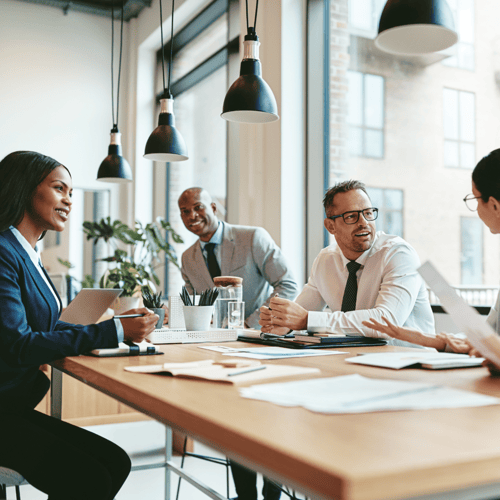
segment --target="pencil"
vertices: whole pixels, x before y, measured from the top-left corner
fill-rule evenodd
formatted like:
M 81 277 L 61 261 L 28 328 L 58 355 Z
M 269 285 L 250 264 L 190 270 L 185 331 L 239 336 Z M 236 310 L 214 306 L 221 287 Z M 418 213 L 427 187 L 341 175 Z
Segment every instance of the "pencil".
M 248 373 L 255 371 L 262 370 L 266 368 L 266 366 L 265 365 L 261 365 L 259 366 L 253 367 L 242 370 L 235 372 L 228 373 L 227 376 L 233 376 Z
M 143 314 L 129 314 L 127 315 L 116 315 L 112 318 L 117 319 L 133 318 L 142 317 L 145 315 Z

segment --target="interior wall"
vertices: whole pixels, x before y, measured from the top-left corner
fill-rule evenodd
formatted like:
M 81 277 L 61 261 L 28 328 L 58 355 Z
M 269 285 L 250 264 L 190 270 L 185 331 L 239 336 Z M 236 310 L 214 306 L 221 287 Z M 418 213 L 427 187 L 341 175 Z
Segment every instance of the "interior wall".
M 111 213 L 113 217 L 123 217 L 121 198 L 125 196 L 129 188 L 96 181 L 98 167 L 107 154 L 112 124 L 110 59 L 111 41 L 111 24 L 109 18 L 71 11 L 66 16 L 59 8 L 9 0 L 2 0 L 0 23 L 0 65 L 2 72 L 0 83 L 0 138 L 0 159 L 15 150 L 34 150 L 55 158 L 71 170 L 74 187 L 90 189 L 108 189 L 112 191 Z M 125 150 L 128 124 L 125 118 L 128 95 L 128 23 L 124 30 L 124 47 L 120 101 L 120 128 L 123 134 Z M 44 264 L 54 272 L 64 271 L 54 258 Z M 115 22 L 115 48 L 119 39 L 119 23 Z M 70 261 L 70 255 L 57 255 Z

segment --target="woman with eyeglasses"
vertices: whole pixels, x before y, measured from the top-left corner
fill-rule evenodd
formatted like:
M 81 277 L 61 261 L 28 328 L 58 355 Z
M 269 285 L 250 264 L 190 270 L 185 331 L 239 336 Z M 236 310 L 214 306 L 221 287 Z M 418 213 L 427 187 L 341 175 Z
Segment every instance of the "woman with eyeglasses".
M 116 347 L 119 340 L 140 341 L 155 328 L 158 317 L 146 308 L 140 308 L 129 311 L 144 316 L 124 319 L 112 319 L 93 325 L 75 325 L 59 321 L 61 301 L 55 288 L 40 262 L 37 243 L 48 230 L 63 231 L 71 213 L 72 180 L 69 170 L 51 158 L 31 151 L 20 151 L 9 154 L 0 162 L 0 466 L 12 469 L 23 475 L 35 488 L 47 494 L 49 500 L 113 500 L 130 472 L 130 460 L 125 451 L 113 443 L 91 432 L 39 412 L 35 408 L 47 392 L 50 382 L 39 366 L 67 356 L 83 354 L 97 348 Z
M 496 149 L 479 161 L 472 174 L 472 193 L 465 197 L 464 201 L 469 209 L 477 212 L 479 217 L 493 234 L 500 234 L 500 149 Z M 363 323 L 367 326 L 394 338 L 437 349 L 439 351 L 450 350 L 455 352 L 475 354 L 475 351 L 466 339 L 461 339 L 452 334 L 440 333 L 436 334 L 430 333 L 424 333 L 395 325 L 383 316 L 384 325 L 373 318 Z M 500 335 L 500 292 L 496 304 L 491 309 L 486 321 Z M 485 363 L 492 373 L 498 374 L 500 367 L 496 367 L 490 362 Z

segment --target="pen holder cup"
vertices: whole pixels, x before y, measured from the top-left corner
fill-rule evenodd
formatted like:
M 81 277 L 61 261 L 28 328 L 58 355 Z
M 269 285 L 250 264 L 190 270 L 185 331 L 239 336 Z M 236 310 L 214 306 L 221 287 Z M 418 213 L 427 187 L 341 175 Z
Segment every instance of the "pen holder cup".
M 206 331 L 210 329 L 211 320 L 214 307 L 213 305 L 209 306 L 185 306 L 184 304 L 183 308 L 184 318 L 186 329 L 188 331 Z
M 161 329 L 163 326 L 163 324 L 165 316 L 165 309 L 161 308 L 152 308 L 153 312 L 159 316 L 159 319 L 155 327 L 155 329 Z

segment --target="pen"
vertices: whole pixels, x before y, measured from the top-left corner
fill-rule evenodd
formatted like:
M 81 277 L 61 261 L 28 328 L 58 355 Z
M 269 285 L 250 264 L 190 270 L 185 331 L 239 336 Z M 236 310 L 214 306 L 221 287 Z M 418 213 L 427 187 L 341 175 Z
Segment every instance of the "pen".
M 115 314 L 114 319 L 120 319 L 131 318 L 142 317 L 145 315 L 143 314 L 129 314 L 127 315 L 116 315 Z
M 265 365 L 261 365 L 259 366 L 253 367 L 242 370 L 235 372 L 228 373 L 227 376 L 233 376 L 247 373 L 251 372 L 265 369 L 266 367 Z

